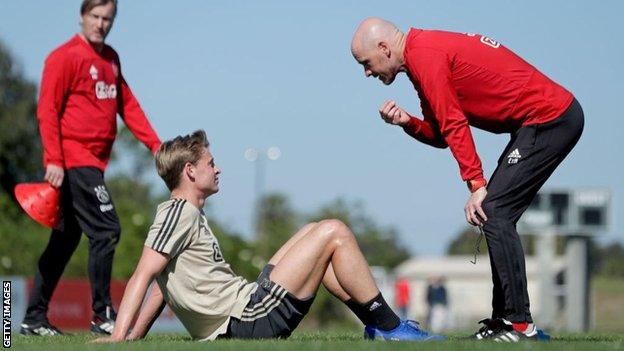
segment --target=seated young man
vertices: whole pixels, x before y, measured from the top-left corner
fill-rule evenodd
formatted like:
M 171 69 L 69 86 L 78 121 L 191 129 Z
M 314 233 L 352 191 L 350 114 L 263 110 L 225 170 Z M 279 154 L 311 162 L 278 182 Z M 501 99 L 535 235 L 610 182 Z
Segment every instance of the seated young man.
M 218 191 L 218 177 L 220 173 L 209 150 L 205 132 L 200 130 L 186 136 L 179 136 L 162 144 L 156 155 L 157 170 L 171 191 L 171 198 L 158 206 L 156 217 L 147 237 L 142 255 L 124 293 L 113 333 L 110 337 L 100 338 L 96 342 L 115 342 L 143 338 L 167 302 L 193 338 L 207 340 L 219 338 L 287 338 L 309 310 L 321 282 L 334 295 L 343 301 L 365 325 L 365 337 L 373 339 L 410 340 L 428 340 L 442 338 L 422 331 L 414 321 L 401 321 L 388 305 L 377 288 L 366 262 L 350 229 L 338 220 L 326 220 L 305 225 L 274 255 L 255 282 L 248 282 L 233 272 L 222 256 L 217 239 L 210 228 L 202 210 L 206 198 Z M 141 305 L 153 279 L 158 283 L 152 285 L 150 295 L 141 309 Z M 128 332 L 137 313 L 138 317 L 130 333 Z

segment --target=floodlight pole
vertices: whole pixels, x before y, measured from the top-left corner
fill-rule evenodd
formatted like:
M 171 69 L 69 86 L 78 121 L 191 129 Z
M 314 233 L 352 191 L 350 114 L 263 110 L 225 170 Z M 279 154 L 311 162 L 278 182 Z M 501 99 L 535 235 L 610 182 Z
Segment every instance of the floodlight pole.
M 255 176 L 254 180 L 255 184 L 255 190 L 254 223 L 254 227 L 256 239 L 260 239 L 263 235 L 262 234 L 262 215 L 261 210 L 264 192 L 265 176 L 265 162 L 264 157 L 260 156 L 255 162 Z
M 255 238 L 259 239 L 263 236 L 262 229 L 262 217 L 261 208 L 264 194 L 265 178 L 265 158 L 272 161 L 277 160 L 281 155 L 280 149 L 276 147 L 271 147 L 266 152 L 260 151 L 254 148 L 248 148 L 245 152 L 245 158 L 254 164 L 255 168 L 254 177 L 254 190 L 255 196 L 254 203 L 254 207 L 252 219 L 252 231 L 254 231 Z

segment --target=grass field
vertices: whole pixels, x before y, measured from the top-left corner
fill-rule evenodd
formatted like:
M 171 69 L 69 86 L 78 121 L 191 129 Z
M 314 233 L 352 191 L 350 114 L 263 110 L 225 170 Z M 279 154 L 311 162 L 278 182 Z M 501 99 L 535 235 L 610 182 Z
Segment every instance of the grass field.
M 620 279 L 606 278 L 603 277 L 592 280 L 593 310 L 593 322 L 592 324 L 594 329 L 606 332 L 613 332 L 624 331 L 624 294 L 621 293 L 624 291 L 624 280 Z
M 230 350 L 234 351 L 263 350 L 277 351 L 284 350 L 311 351 L 315 350 L 324 351 L 336 350 L 345 351 L 355 350 L 359 351 L 376 350 L 437 350 L 441 351 L 452 350 L 562 350 L 566 351 L 617 350 L 624 349 L 624 338 L 622 334 L 569 334 L 556 336 L 553 341 L 540 343 L 532 342 L 527 342 L 515 344 L 499 344 L 491 342 L 485 342 L 465 341 L 460 339 L 462 335 L 454 334 L 448 341 L 424 343 L 386 342 L 375 342 L 363 340 L 360 333 L 352 332 L 332 332 L 322 333 L 296 333 L 288 340 L 247 341 L 237 340 L 221 340 L 207 343 L 192 341 L 188 336 L 180 334 L 155 334 L 139 342 L 133 342 L 111 345 L 99 345 L 87 343 L 95 337 L 87 333 L 52 338 L 32 337 L 24 337 L 20 335 L 13 335 L 13 349 L 22 350 L 68 351 L 73 350 L 171 350 Z
M 594 319 L 593 328 L 600 331 L 581 334 L 553 333 L 553 341 L 546 343 L 536 343 L 528 342 L 516 344 L 506 344 L 488 343 L 461 340 L 461 337 L 468 334 L 453 333 L 448 341 L 433 343 L 372 342 L 363 340 L 359 328 L 341 327 L 333 331 L 321 332 L 309 332 L 323 326 L 306 326 L 295 332 L 289 340 L 250 341 L 232 340 L 223 340 L 207 343 L 192 341 L 187 334 L 150 334 L 144 341 L 111 345 L 103 345 L 89 344 L 95 337 L 88 333 L 81 332 L 73 335 L 53 338 L 25 337 L 14 332 L 12 336 L 12 349 L 23 350 L 67 351 L 76 350 L 134 350 L 139 351 L 164 350 L 168 351 L 181 350 L 228 350 L 237 351 L 260 350 L 280 351 L 284 350 L 319 351 L 416 350 L 421 351 L 434 350 L 438 351 L 457 350 L 502 350 L 506 351 L 523 350 L 591 351 L 596 350 L 624 350 L 624 333 L 618 331 L 624 330 L 624 280 L 602 278 L 593 280 L 593 307 L 595 316 L 601 316 Z

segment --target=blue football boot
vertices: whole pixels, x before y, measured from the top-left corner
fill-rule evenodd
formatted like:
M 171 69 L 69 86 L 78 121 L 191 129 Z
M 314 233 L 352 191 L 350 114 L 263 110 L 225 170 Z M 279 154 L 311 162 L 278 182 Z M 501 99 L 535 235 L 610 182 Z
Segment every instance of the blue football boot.
M 387 331 L 371 326 L 366 326 L 364 332 L 365 339 L 376 340 L 412 341 L 433 341 L 446 340 L 446 337 L 441 335 L 430 334 L 420 328 L 418 322 L 411 320 L 404 320 L 394 329 Z

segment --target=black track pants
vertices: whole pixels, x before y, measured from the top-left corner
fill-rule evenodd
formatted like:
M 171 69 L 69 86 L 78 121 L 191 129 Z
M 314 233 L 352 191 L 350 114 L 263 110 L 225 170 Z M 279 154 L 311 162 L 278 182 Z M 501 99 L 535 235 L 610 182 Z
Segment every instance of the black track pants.
M 113 259 L 115 248 L 120 236 L 120 229 L 119 220 L 105 185 L 102 171 L 93 167 L 82 167 L 65 170 L 65 176 L 61 191 L 61 201 L 62 221 L 58 228 L 53 230 L 47 246 L 40 258 L 24 321 L 29 322 L 41 321 L 46 318 L 49 303 L 55 288 L 70 258 L 78 245 L 83 232 L 88 236 L 89 245 L 88 273 L 91 285 L 92 305 L 94 313 L 102 313 L 107 306 L 111 306 L 110 285 Z
M 527 285 L 524 253 L 519 235 L 516 230 L 516 223 L 531 202 L 538 191 L 579 140 L 584 126 L 584 118 L 581 106 L 575 99 L 563 115 L 551 122 L 523 127 L 516 131 L 498 161 L 498 165 L 492 176 L 487 189 L 488 193 L 482 205 L 484 211 L 488 218 L 483 227 L 487 242 L 492 272 L 493 286 L 493 318 L 504 318 L 513 322 L 532 322 Z

